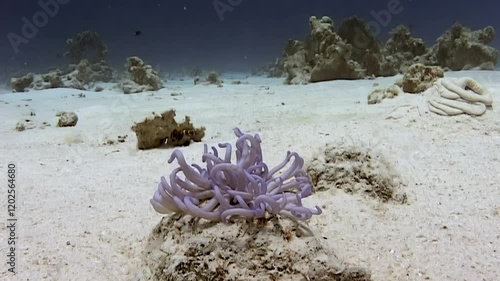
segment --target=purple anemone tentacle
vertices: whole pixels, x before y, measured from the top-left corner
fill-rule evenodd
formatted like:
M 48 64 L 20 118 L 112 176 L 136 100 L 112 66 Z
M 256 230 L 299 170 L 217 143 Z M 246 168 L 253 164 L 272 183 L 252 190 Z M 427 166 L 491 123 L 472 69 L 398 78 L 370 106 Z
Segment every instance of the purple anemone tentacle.
M 235 209 L 231 209 L 223 211 L 221 215 L 221 220 L 226 223 L 228 218 L 233 216 L 250 217 L 258 218 L 258 212 L 255 211 L 255 210 L 239 208 L 233 208 Z
M 223 143 L 219 144 L 220 149 L 221 148 L 225 148 L 226 150 L 224 160 L 225 163 L 229 163 L 231 162 L 231 158 L 232 148 L 231 144 L 227 143 Z
M 187 164 L 184 157 L 181 152 L 181 151 L 176 149 L 172 154 L 169 160 L 168 159 L 168 163 L 172 163 L 174 159 L 177 159 L 177 161 L 185 176 L 191 180 L 194 183 L 201 186 L 207 186 L 211 183 L 209 181 L 204 179 L 197 173 L 196 174 L 196 169 L 193 168 Z
M 258 206 L 259 206 L 262 204 L 269 206 L 271 214 L 272 213 L 278 214 L 281 210 L 280 207 L 280 204 L 268 196 L 266 195 L 260 195 L 256 198 L 255 199 L 254 204 Z M 264 208 L 267 209 L 269 208 Z
M 219 221 L 220 219 L 220 214 L 213 212 L 207 211 L 202 208 L 199 207 L 193 202 L 191 197 L 186 197 L 183 202 L 191 215 L 212 221 Z
M 220 151 L 214 146 L 209 149 L 208 145 L 204 145 L 202 160 L 206 167 L 196 164 L 188 165 L 181 151 L 177 149 L 173 151 L 167 163 L 177 160 L 178 167 L 174 169 L 168 178 L 162 177 L 150 201 L 156 211 L 163 214 L 174 213 L 182 213 L 212 221 L 221 221 L 226 222 L 228 218 L 235 216 L 250 218 L 263 218 L 266 214 L 279 215 L 295 220 L 308 220 L 314 215 L 318 215 L 322 212 L 319 207 L 309 208 L 302 205 L 302 199 L 311 195 L 313 191 L 309 178 L 303 167 L 304 161 L 296 152 L 287 152 L 285 159 L 275 167 L 270 169 L 263 161 L 261 145 L 262 140 L 258 134 L 250 135 L 235 127 L 234 132 L 238 138 L 234 146 L 234 151 L 236 162 L 231 163 L 233 148 L 230 143 L 220 143 L 218 147 Z
M 231 207 L 228 201 L 223 195 L 220 188 L 218 186 L 214 186 L 214 196 L 220 205 L 222 209 L 227 209 L 231 208 Z

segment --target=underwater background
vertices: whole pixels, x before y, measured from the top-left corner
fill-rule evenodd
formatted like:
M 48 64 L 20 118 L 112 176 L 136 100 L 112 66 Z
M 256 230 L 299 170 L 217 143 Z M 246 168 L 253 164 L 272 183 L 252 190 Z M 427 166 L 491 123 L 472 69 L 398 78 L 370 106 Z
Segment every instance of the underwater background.
M 0 271 L 0 280 L 262 281 L 293 280 L 381 281 L 394 280 L 499 280 L 500 221 L 500 42 L 494 31 L 500 29 L 499 1 L 350 0 L 346 1 L 179 0 L 0 0 L 0 157 L 0 180 L 7 191 L 3 241 L 4 269 Z
M 309 34 L 308 20 L 310 16 L 330 16 L 337 27 L 346 17 L 357 16 L 373 24 L 372 29 L 383 43 L 389 38 L 389 31 L 401 24 L 408 26 L 413 36 L 422 38 L 429 46 L 456 21 L 474 30 L 490 25 L 499 31 L 500 21 L 498 14 L 500 3 L 493 0 L 471 1 L 466 0 L 448 1 L 401 0 L 397 1 L 382 0 L 370 1 L 286 1 L 240 0 L 211 0 L 205 1 L 171 0 L 167 1 L 153 0 L 114 0 L 97 1 L 59 0 L 59 9 L 25 42 L 15 48 L 9 38 L 8 33 L 22 36 L 23 18 L 32 21 L 37 12 L 43 11 L 41 3 L 54 2 L 49 0 L 33 1 L 3 0 L 0 4 L 0 62 L 2 75 L 9 79 L 14 74 L 23 75 L 29 72 L 43 72 L 48 68 L 68 65 L 68 60 L 62 55 L 66 50 L 66 40 L 85 30 L 97 31 L 108 48 L 108 62 L 110 66 L 122 69 L 126 57 L 139 56 L 156 68 L 170 73 L 197 66 L 222 72 L 249 72 L 260 65 L 272 63 L 282 54 L 286 41 L 291 38 L 301 40 Z M 381 10 L 387 10 L 388 5 L 397 5 L 398 13 L 388 18 L 377 18 Z M 500 49 L 500 41 L 497 37 L 492 44 L 496 49 Z

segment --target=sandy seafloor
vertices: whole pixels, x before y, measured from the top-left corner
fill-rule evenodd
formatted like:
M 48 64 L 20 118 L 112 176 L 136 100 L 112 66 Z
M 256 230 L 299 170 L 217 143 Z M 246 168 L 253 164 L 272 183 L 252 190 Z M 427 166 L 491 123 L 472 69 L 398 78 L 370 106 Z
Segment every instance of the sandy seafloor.
M 14 93 L 4 89 L 0 97 L 0 164 L 2 188 L 2 224 L 1 250 L 6 251 L 6 171 L 9 160 L 17 164 L 18 274 L 14 279 L 3 270 L 0 280 L 140 280 L 142 244 L 161 217 L 152 208 L 149 202 L 161 175 L 166 175 L 176 166 L 165 164 L 173 149 L 136 150 L 136 135 L 129 129 L 134 121 L 141 121 L 153 111 L 157 113 L 174 108 L 180 121 L 185 114 L 191 116 L 194 126 L 206 126 L 205 141 L 182 148 L 188 162 L 199 162 L 204 145 L 236 140 L 231 129 L 236 126 L 247 132 L 257 132 L 262 136 L 264 157 L 270 166 L 280 163 L 288 150 L 296 151 L 308 162 L 326 143 L 347 142 L 371 147 L 389 160 L 406 183 L 404 190 L 408 196 L 408 204 L 381 203 L 371 198 L 335 191 L 318 193 L 304 200 L 307 205 L 326 205 L 323 215 L 312 217 L 309 226 L 327 239 L 341 260 L 370 268 L 374 280 L 499 280 L 500 270 L 500 72 L 469 71 L 444 74 L 450 77 L 472 76 L 491 90 L 494 98 L 494 108 L 481 117 L 445 117 L 421 113 L 422 95 L 407 94 L 376 105 L 367 105 L 367 96 L 374 88 L 374 81 L 382 87 L 391 85 L 398 77 L 351 81 L 335 81 L 306 85 L 290 86 L 282 84 L 283 79 L 251 78 L 241 80 L 249 84 L 231 85 L 231 76 L 226 75 L 224 87 L 193 85 L 192 80 L 168 81 L 165 88 L 157 92 L 128 95 L 111 90 L 100 92 L 84 92 L 85 98 L 78 97 L 80 90 L 60 89 Z M 75 111 L 80 119 L 76 127 L 56 128 L 58 111 Z M 17 122 L 31 118 L 38 126 L 45 121 L 52 126 L 19 132 L 14 129 Z M 125 142 L 114 145 L 101 145 L 108 139 L 115 139 L 119 135 L 129 135 Z M 171 92 L 181 92 L 181 96 L 172 96 Z

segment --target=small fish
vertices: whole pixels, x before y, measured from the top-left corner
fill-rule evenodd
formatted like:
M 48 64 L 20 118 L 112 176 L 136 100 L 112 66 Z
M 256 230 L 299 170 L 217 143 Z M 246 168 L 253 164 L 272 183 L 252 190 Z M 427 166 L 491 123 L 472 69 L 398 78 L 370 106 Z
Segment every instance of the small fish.
M 135 36 L 139 36 L 142 35 L 142 31 L 140 30 L 136 30 L 134 33 Z

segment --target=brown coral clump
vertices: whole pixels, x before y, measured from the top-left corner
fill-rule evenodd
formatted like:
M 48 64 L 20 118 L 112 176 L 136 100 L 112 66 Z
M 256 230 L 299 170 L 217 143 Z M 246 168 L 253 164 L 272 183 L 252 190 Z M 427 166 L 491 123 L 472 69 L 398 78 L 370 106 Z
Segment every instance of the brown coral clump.
M 132 129 L 136 134 L 138 141 L 138 149 L 145 149 L 158 148 L 165 144 L 173 146 L 184 146 L 189 145 L 191 141 L 198 142 L 204 137 L 205 127 L 195 128 L 190 121 L 190 117 L 186 115 L 184 122 L 178 124 L 174 118 L 176 114 L 174 110 L 164 111 L 161 115 L 155 114 L 141 122 L 133 125 Z
M 414 64 L 408 68 L 408 71 L 404 74 L 403 78 L 396 82 L 395 84 L 401 87 L 404 92 L 411 93 L 420 93 L 430 88 L 437 79 L 444 77 L 444 71 L 438 66 L 426 66 L 422 64 Z

